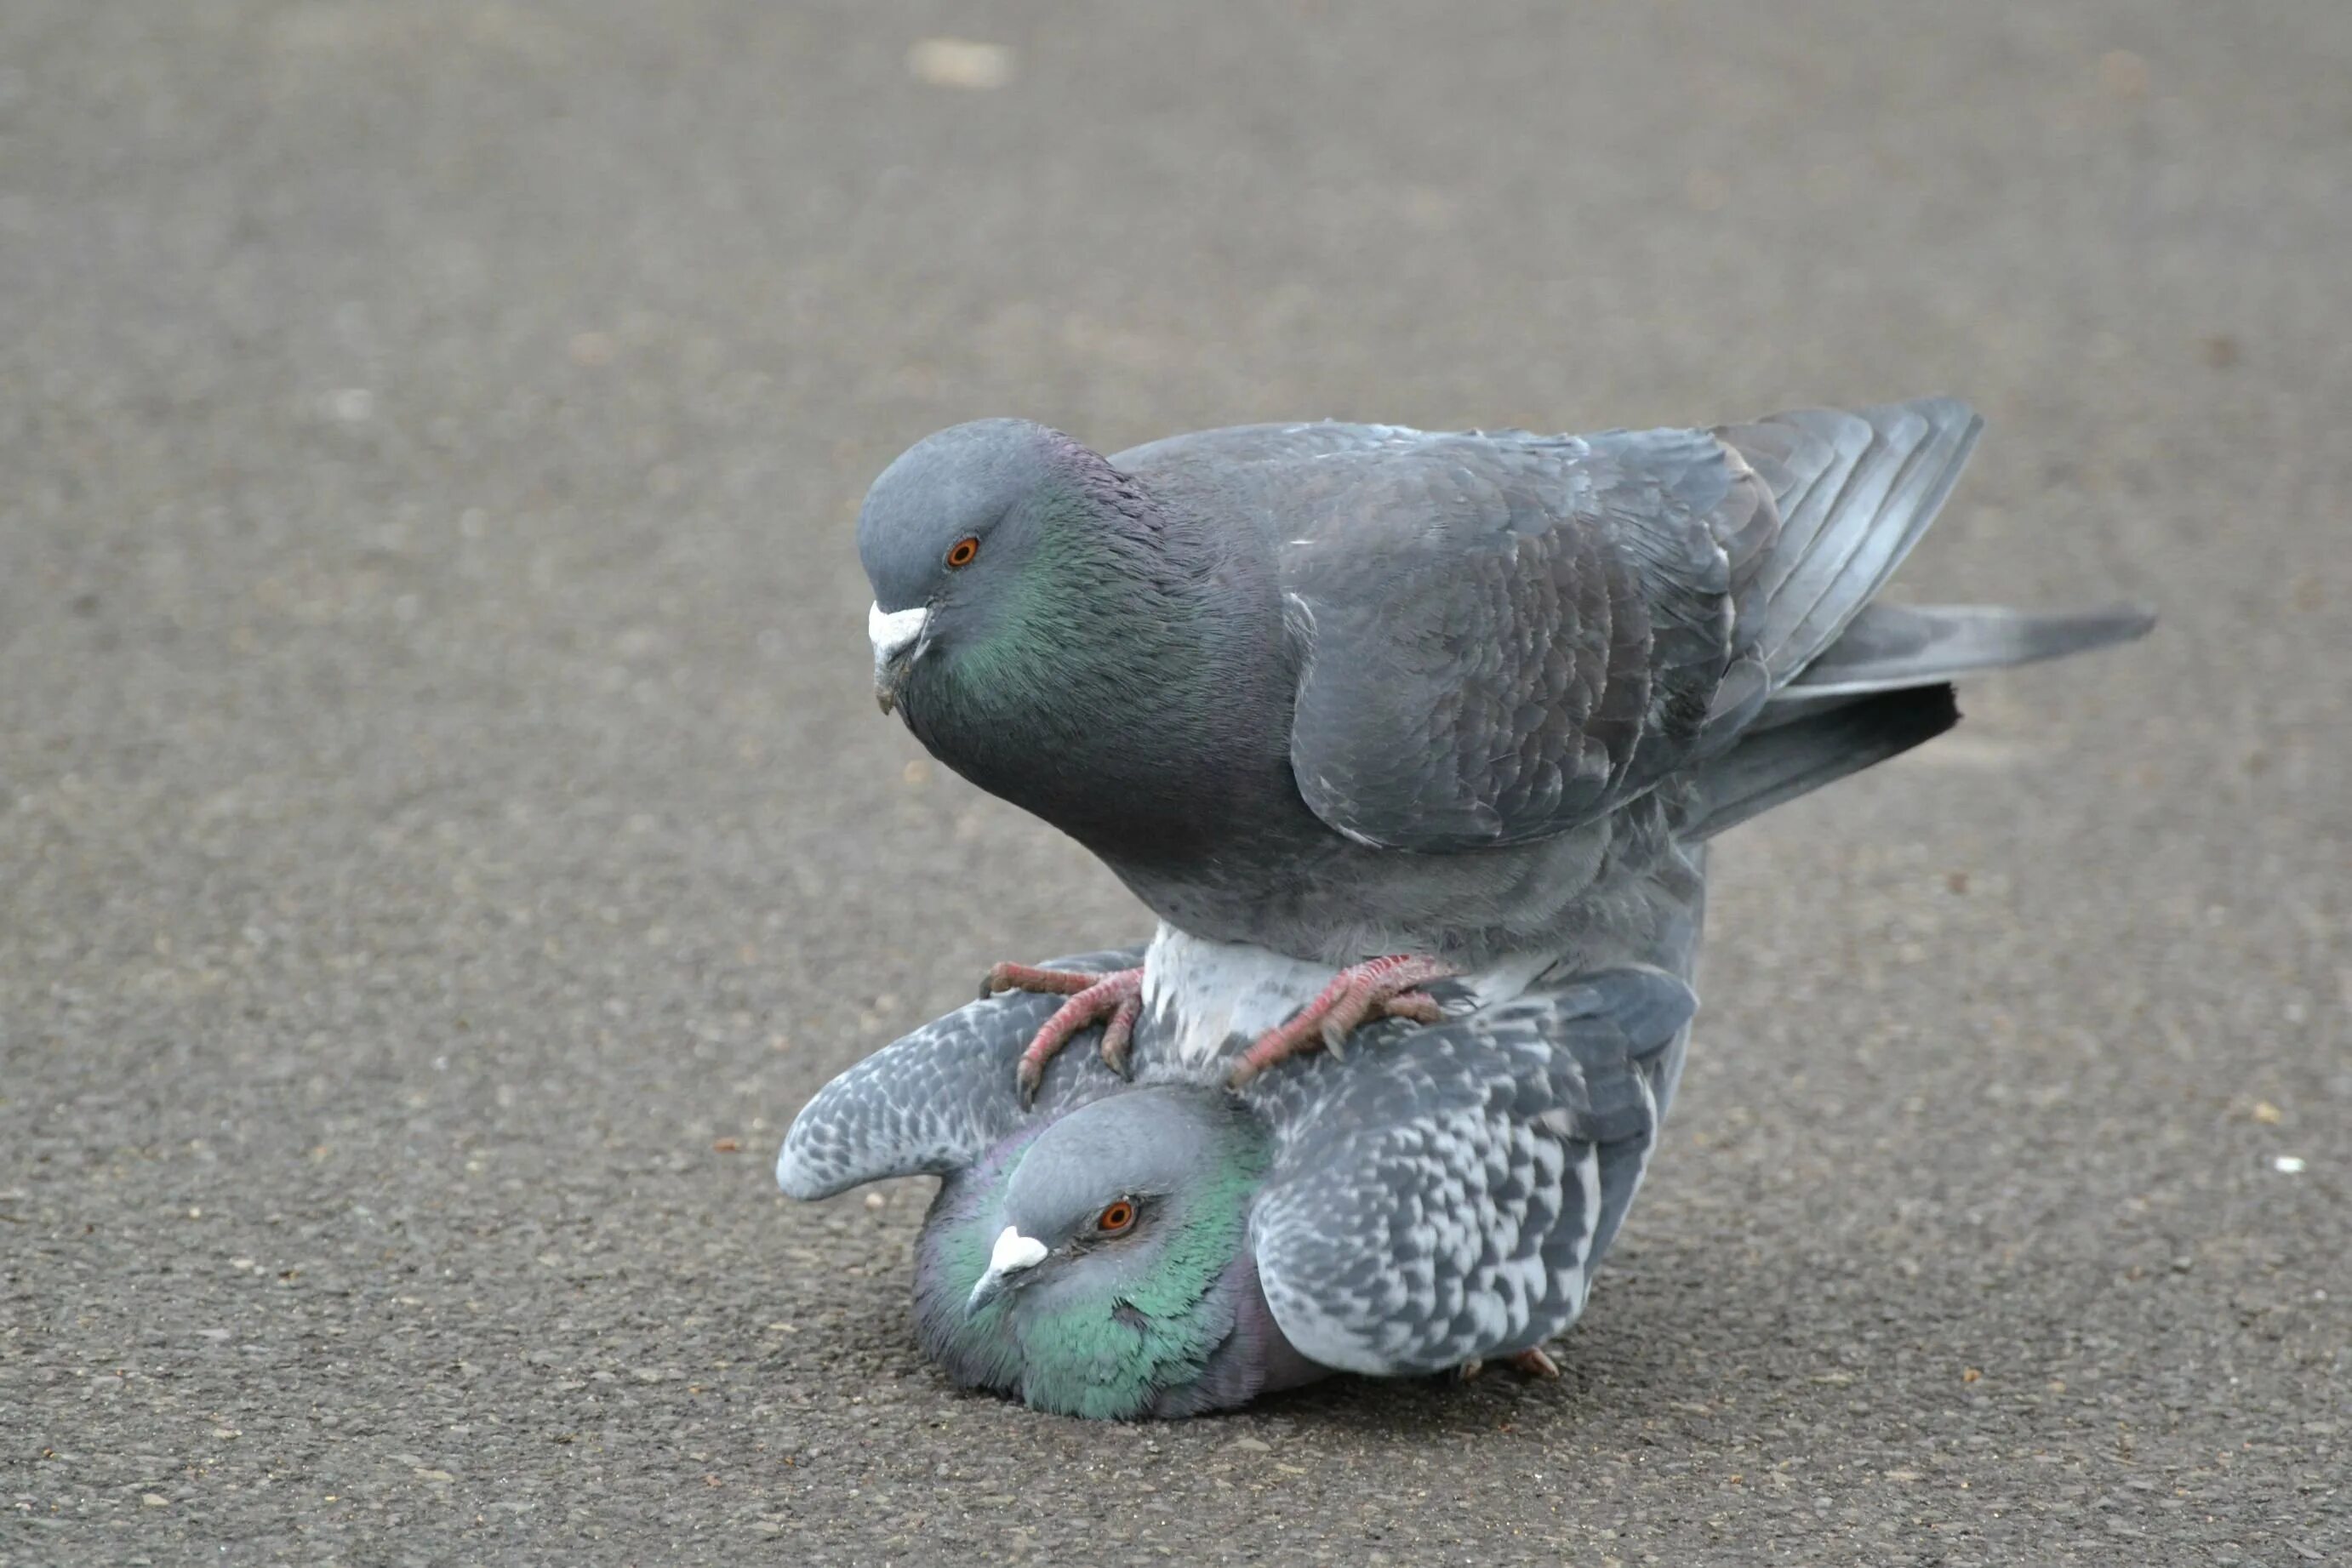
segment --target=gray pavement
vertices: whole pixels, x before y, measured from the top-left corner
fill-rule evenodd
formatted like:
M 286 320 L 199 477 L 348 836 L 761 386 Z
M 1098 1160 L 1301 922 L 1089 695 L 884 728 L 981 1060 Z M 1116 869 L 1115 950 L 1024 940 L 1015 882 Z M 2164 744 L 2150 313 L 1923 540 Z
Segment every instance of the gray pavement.
M 11 1564 L 778 1562 L 2244 1563 L 2352 1563 L 2352 536 L 2343 447 L 2352 397 L 2352 7 L 2309 4 L 1541 5 L 8 0 L 0 14 L 0 1560 Z M 870 703 L 850 519 L 866 482 L 906 442 L 961 417 L 1026 413 L 1112 446 L 1213 422 L 1318 415 L 1581 429 L 1938 392 L 1974 398 L 1992 426 L 1969 479 L 1903 580 L 1922 597 L 2158 603 L 2166 623 L 2138 649 L 1978 687 L 1961 733 L 1726 841 L 1697 1039 L 1667 1145 L 1554 1385 L 1328 1385 L 1226 1420 L 1096 1428 L 950 1391 L 911 1343 L 907 1271 L 925 1183 L 800 1208 L 772 1193 L 768 1164 L 788 1117 L 835 1071 L 963 996 L 984 966 L 1139 933 L 1141 911 L 1065 842 L 934 768 Z

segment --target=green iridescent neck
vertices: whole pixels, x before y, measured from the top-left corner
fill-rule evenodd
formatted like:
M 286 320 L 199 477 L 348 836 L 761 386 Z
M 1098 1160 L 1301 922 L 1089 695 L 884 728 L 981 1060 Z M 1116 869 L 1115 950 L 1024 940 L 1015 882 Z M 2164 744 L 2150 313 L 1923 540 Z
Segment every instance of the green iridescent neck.
M 1024 1350 L 1023 1399 L 1035 1408 L 1093 1418 L 1129 1417 L 1145 1414 L 1160 1391 L 1193 1383 L 1234 1326 L 1234 1303 L 1217 1289 L 1243 1245 L 1249 1201 L 1263 1176 L 1264 1162 L 1255 1153 L 1235 1149 L 1189 1198 L 1189 1210 L 1156 1267 L 1118 1298 L 1084 1302 L 1038 1313 L 1014 1325 Z
M 969 699 L 988 706 L 1034 707 L 1042 699 L 1064 705 L 1086 695 L 1136 700 L 1140 673 L 1150 672 L 1148 689 L 1186 685 L 1200 664 L 1200 626 L 1208 603 L 1200 591 L 1207 564 L 1199 540 L 1131 496 L 1075 488 L 1038 499 L 1035 551 L 1018 576 L 1006 584 L 986 630 L 958 653 L 958 675 Z
M 1075 493 L 1040 505 L 1034 553 L 1002 586 L 907 714 L 918 737 L 972 782 L 1092 844 L 1184 833 L 1207 809 L 1202 772 L 1243 750 L 1225 732 L 1252 706 L 1244 700 L 1250 682 L 1267 678 L 1247 641 L 1220 634 L 1219 620 L 1255 607 L 1223 601 L 1210 588 L 1212 549 L 1188 525 L 1084 506 Z
M 1215 1159 L 1181 1195 L 1173 1195 L 1163 1222 L 1171 1228 L 1148 1269 L 1115 1288 L 1049 1300 L 1033 1292 L 1012 1293 L 966 1319 L 961 1308 L 985 1270 L 1003 1193 L 1029 1145 L 1004 1150 L 959 1179 L 951 1198 L 957 1217 L 940 1237 L 931 1277 L 919 1281 L 919 1312 L 933 1353 L 961 1382 L 1017 1392 L 1034 1409 L 1090 1418 L 1129 1418 L 1147 1415 L 1161 1392 L 1192 1385 L 1235 1328 L 1235 1309 L 1228 1281 L 1244 1242 L 1250 1203 L 1263 1178 L 1268 1154 L 1253 1130 L 1238 1124 L 1218 1143 Z

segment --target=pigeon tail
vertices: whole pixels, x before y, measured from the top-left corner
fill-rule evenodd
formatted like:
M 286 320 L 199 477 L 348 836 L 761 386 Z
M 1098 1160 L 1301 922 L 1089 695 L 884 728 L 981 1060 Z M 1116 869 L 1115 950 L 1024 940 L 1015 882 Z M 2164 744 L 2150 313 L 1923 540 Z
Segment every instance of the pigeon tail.
M 1995 606 L 1914 606 L 1874 604 L 1864 607 L 1832 644 L 1770 699 L 1759 722 L 1769 725 L 1816 711 L 1841 699 L 1942 683 L 1969 674 L 2067 656 L 2135 640 L 2153 627 L 2154 612 L 2137 606 L 2118 605 L 2084 612 L 2032 612 Z
M 1911 749 L 1954 727 L 1959 716 L 1953 688 L 1946 683 L 1843 700 L 1829 709 L 1748 736 L 1724 754 L 1704 764 L 1695 777 L 1701 814 L 1685 835 L 1702 841 L 1780 804 Z
M 1878 592 L 1927 528 L 1955 485 L 1981 430 L 1982 421 L 1967 404 L 1949 398 L 1931 398 L 1856 411 L 1803 410 L 1717 429 L 1715 434 L 1743 457 L 1772 491 L 1781 522 L 1780 536 L 1738 589 L 1740 621 L 1756 628 L 1755 648 L 1773 690 L 1787 685 L 1832 645 Z

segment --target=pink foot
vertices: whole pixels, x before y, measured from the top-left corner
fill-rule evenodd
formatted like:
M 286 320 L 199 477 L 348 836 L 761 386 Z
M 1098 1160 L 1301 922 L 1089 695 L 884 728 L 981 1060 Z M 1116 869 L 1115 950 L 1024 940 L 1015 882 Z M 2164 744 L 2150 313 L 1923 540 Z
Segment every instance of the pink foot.
M 1501 1359 L 1501 1364 L 1526 1376 L 1556 1381 L 1561 1375 L 1559 1366 L 1539 1346 L 1514 1354 Z M 1486 1364 L 1481 1360 L 1474 1359 L 1461 1364 L 1456 1370 L 1457 1376 L 1464 1382 L 1475 1380 L 1482 1374 Z
M 1435 1024 L 1443 1016 L 1436 999 L 1416 988 L 1429 981 L 1454 976 L 1457 971 L 1436 959 L 1409 956 L 1379 957 L 1341 970 L 1330 984 L 1287 1021 L 1260 1036 L 1246 1051 L 1229 1074 L 1228 1085 L 1236 1089 L 1276 1063 L 1320 1047 L 1339 1055 L 1347 1036 L 1361 1024 L 1385 1018 L 1402 1018 Z
M 1139 1017 L 1143 970 L 1139 967 L 1100 974 L 1048 969 L 1007 963 L 995 965 L 981 986 L 982 998 L 1011 990 L 1066 996 L 1069 999 L 1045 1021 L 1022 1054 L 1016 1071 L 1016 1084 L 1024 1108 L 1032 1104 L 1047 1062 L 1078 1032 L 1098 1022 L 1106 1025 L 1099 1052 L 1103 1062 L 1123 1077 L 1129 1075 L 1133 1030 Z
M 1548 1380 L 1558 1380 L 1561 1374 L 1559 1366 L 1541 1347 L 1533 1347 L 1505 1358 L 1505 1364 L 1523 1375 Z

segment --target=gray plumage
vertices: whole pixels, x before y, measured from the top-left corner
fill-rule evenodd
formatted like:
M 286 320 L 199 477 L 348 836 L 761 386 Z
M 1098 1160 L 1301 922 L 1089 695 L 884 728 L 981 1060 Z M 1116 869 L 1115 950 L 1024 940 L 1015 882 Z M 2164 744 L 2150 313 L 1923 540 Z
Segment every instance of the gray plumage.
M 1626 909 L 1631 873 L 1697 829 L 1699 778 L 1748 738 L 1856 697 L 1920 690 L 1919 708 L 1879 733 L 1926 738 L 1935 689 L 1959 674 L 2122 640 L 2147 629 L 2138 612 L 2042 618 L 2002 610 L 1891 610 L 1870 603 L 1949 494 L 1980 427 L 1965 404 L 1933 399 L 1847 413 L 1810 410 L 1725 427 L 1553 436 L 1331 423 L 1241 427 L 1176 437 L 1102 458 L 1059 434 L 1012 420 L 954 428 L 916 446 L 877 481 L 859 521 L 859 543 L 882 612 L 922 612 L 924 633 L 887 675 L 916 736 L 951 768 L 1073 833 L 1165 921 L 1187 935 L 1337 966 L 1391 952 L 1427 954 L 1471 972 L 1530 956 L 1616 963 L 1650 934 Z M 941 557 L 966 536 L 979 555 L 960 571 Z M 1782 765 L 1805 731 L 1772 743 Z
M 918 1248 L 918 1327 L 927 1350 L 961 1384 L 1015 1392 L 1044 1408 L 1098 1416 L 1183 1416 L 1334 1372 L 1428 1374 L 1539 1345 L 1574 1322 L 1644 1171 L 1678 1075 L 1696 999 L 1687 984 L 1702 914 L 1696 894 L 1643 967 L 1548 979 L 1512 1001 L 1433 1027 L 1391 1022 L 1364 1030 L 1347 1057 L 1288 1063 L 1232 1094 L 1168 1056 L 1147 1023 L 1130 1083 L 1082 1048 L 1057 1056 L 1030 1112 L 1014 1096 L 1009 1067 L 1054 999 L 1015 993 L 969 1005 L 868 1058 L 831 1082 L 797 1116 L 778 1159 L 778 1180 L 792 1197 L 817 1199 L 884 1176 L 931 1173 L 943 1178 Z M 1161 1260 L 1182 1223 L 1122 1246 L 1089 1243 L 1076 1220 L 1118 1197 L 1198 1205 L 1223 1191 L 1237 1207 L 1196 1287 L 1170 1292 Z M 1006 1225 L 1052 1242 L 1053 1253 L 1013 1300 L 966 1313 L 978 1258 Z M 1053 967 L 1103 970 L 1134 962 L 1134 951 L 1060 960 Z M 1704 885 L 1695 849 L 1688 884 Z
M 1099 975 L 1141 966 L 1131 1083 L 1097 1059 L 1098 1026 L 1048 1061 L 1032 1042 L 1063 998 L 1014 992 L 966 1007 L 843 1073 L 793 1123 L 776 1167 L 787 1193 L 814 1198 L 889 1175 L 940 1175 L 918 1264 L 918 1333 L 956 1379 L 1081 1416 L 1185 1415 L 1330 1372 L 1426 1373 L 1536 1347 L 1576 1320 L 1653 1150 L 1687 1040 L 1707 839 L 1766 809 L 1918 745 L 1956 722 L 1952 677 L 2137 636 L 2149 618 L 2131 610 L 2068 616 L 1871 603 L 1948 495 L 1979 428 L 1964 405 L 1940 399 L 1847 413 L 1806 411 L 1728 427 L 1552 437 L 1323 423 L 1208 431 L 1102 458 L 1062 434 L 1013 420 L 959 427 L 918 444 L 877 480 L 860 519 L 880 697 L 950 767 L 1079 838 L 1161 917 L 1152 947 L 1055 965 Z M 1329 967 L 1394 953 L 1440 957 L 1463 977 L 1431 988 L 1451 1017 L 1370 1024 L 1346 1054 L 1282 1061 L 1229 1091 L 1224 1068 L 1247 1034 L 1300 1006 Z M 1046 1061 L 1034 1109 L 1015 1091 L 1014 1060 Z

